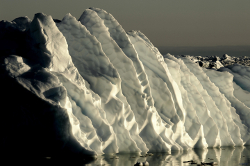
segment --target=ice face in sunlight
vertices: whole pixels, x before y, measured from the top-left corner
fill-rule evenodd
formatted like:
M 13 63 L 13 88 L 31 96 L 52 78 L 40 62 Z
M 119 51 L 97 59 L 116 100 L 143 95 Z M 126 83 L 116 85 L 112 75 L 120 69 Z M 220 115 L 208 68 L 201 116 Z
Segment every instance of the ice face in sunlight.
M 32 145 L 43 141 L 42 155 L 56 155 L 63 149 L 59 154 L 78 154 L 94 156 L 101 154 L 130 153 L 147 155 L 147 152 L 178 153 L 194 148 L 198 148 L 205 152 L 207 147 L 234 146 L 250 145 L 250 100 L 249 67 L 236 64 L 229 66 L 220 66 L 219 70 L 202 68 L 196 63 L 185 56 L 161 55 L 158 50 L 141 31 L 132 31 L 126 32 L 112 15 L 99 8 L 90 8 L 85 10 L 78 20 L 69 13 L 60 21 L 54 21 L 52 17 L 38 12 L 31 21 L 26 17 L 17 18 L 11 22 L 4 21 L 0 22 L 0 44 L 1 66 L 0 70 L 1 84 L 5 89 L 2 94 L 6 96 L 3 103 L 11 101 L 18 104 L 9 106 L 12 112 L 4 113 L 6 117 L 23 114 L 3 131 L 8 133 L 1 139 L 14 147 L 23 148 L 20 142 L 16 143 L 11 139 L 15 134 L 7 131 L 26 127 L 26 132 L 39 131 L 31 144 L 27 143 L 31 140 L 31 134 L 22 139 L 28 146 L 26 151 L 34 151 Z M 140 161 L 136 159 L 125 161 L 130 165 Z M 35 103 L 47 103 L 45 107 Z M 26 99 L 22 98 L 22 93 L 26 94 Z M 155 159 L 153 158 L 147 162 L 153 163 Z M 3 127 L 7 119 L 1 122 Z M 1 144 L 2 149 L 8 147 Z M 30 106 L 29 101 L 34 101 Z M 48 129 L 48 137 L 45 136 Z

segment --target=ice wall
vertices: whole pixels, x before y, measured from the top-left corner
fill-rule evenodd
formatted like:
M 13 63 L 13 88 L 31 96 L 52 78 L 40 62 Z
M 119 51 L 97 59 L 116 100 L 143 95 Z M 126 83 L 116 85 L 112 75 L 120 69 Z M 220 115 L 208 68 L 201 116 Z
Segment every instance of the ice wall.
M 32 21 L 27 18 L 16 19 L 11 22 L 1 22 L 1 27 L 0 41 L 9 47 L 0 47 L 1 60 L 2 66 L 1 73 L 5 73 L 28 91 L 32 92 L 41 100 L 47 101 L 52 105 L 64 110 L 70 129 L 69 139 L 63 141 L 68 142 L 72 141 L 72 149 L 77 149 L 83 153 L 89 155 L 101 154 L 163 152 L 169 153 L 173 150 L 186 150 L 192 148 L 200 148 L 226 146 L 236 146 L 249 145 L 250 110 L 249 105 L 249 82 L 249 69 L 245 67 L 234 66 L 230 68 L 220 68 L 220 71 L 203 69 L 197 64 L 185 57 L 177 58 L 169 54 L 163 56 L 144 34 L 139 31 L 132 31 L 126 32 L 112 15 L 99 8 L 89 8 L 84 11 L 79 20 L 68 13 L 61 21 L 54 22 L 51 16 L 40 13 L 36 14 Z M 14 31 L 21 36 L 23 40 L 14 38 L 9 32 Z M 16 43 L 12 47 L 8 43 Z M 220 72 L 225 70 L 230 72 Z M 41 74 L 37 78 L 37 73 Z

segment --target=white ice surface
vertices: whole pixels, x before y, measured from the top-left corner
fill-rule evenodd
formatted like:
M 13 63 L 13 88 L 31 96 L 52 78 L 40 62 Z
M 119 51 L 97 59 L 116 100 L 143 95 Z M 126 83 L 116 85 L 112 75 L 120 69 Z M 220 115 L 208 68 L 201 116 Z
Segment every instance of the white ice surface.
M 29 32 L 35 41 L 39 55 L 48 59 L 43 65 L 57 80 L 56 88 L 52 90 L 60 96 L 62 92 L 66 93 L 66 97 L 58 101 L 58 105 L 66 109 L 72 126 L 73 135 L 80 145 L 86 149 L 88 154 L 98 154 L 162 152 L 171 153 L 171 150 L 225 146 L 236 146 L 249 145 L 250 109 L 249 83 L 250 79 L 249 68 L 238 65 L 220 69 L 220 71 L 227 71 L 231 73 L 203 69 L 189 59 L 185 58 L 176 58 L 169 54 L 162 56 L 158 50 L 141 31 L 131 31 L 126 33 L 119 23 L 112 15 L 101 9 L 95 8 L 85 9 L 78 22 L 72 15 L 67 14 L 60 23 L 55 24 L 51 16 L 47 16 L 43 14 L 36 14 L 30 25 Z M 12 55 L 5 59 L 6 68 L 15 76 L 21 75 L 29 70 L 29 66 L 23 63 L 22 58 Z
M 224 94 L 227 99 L 226 101 L 229 106 L 232 105 L 231 110 L 232 117 L 234 121 L 238 126 L 241 130 L 241 137 L 245 143 L 250 140 L 249 139 L 249 134 L 247 131 L 247 127 L 249 127 L 249 121 L 248 121 L 250 114 L 249 115 L 250 110 L 247 106 L 235 97 L 233 91 L 235 90 L 234 88 L 233 75 L 227 72 L 219 72 L 219 71 L 203 69 L 205 73 L 209 76 L 210 80 L 217 86 L 222 94 Z M 242 94 L 246 94 L 239 86 L 237 90 L 237 92 Z
M 233 90 L 234 88 L 233 94 L 234 96 L 248 107 L 250 108 L 250 92 L 242 89 L 241 87 L 234 82 L 233 83 Z
M 103 51 L 100 43 L 95 36 L 91 35 L 84 25 L 79 22 L 72 16 L 69 14 L 64 17 L 64 18 L 58 26 L 60 30 L 68 40 L 69 47 L 69 51 L 72 57 L 73 62 L 78 68 L 81 74 L 86 81 L 90 84 L 90 88 L 101 97 L 102 105 L 102 109 L 108 110 L 106 112 L 107 120 L 112 127 L 116 134 L 117 142 L 119 148 L 119 152 L 141 152 L 137 145 L 134 141 L 138 141 L 138 143 L 144 151 L 147 150 L 145 145 L 141 144 L 137 139 L 141 139 L 136 131 L 138 125 L 134 120 L 134 116 L 132 111 L 128 106 L 126 99 L 121 92 L 121 80 L 119 75 L 116 70 Z M 129 121 L 125 121 L 127 116 L 131 116 L 130 117 Z M 131 134 L 136 139 L 134 140 L 132 139 Z M 127 146 L 122 146 L 125 144 Z
M 250 92 L 250 83 L 249 85 L 250 79 L 250 67 L 248 66 L 244 66 L 239 64 L 236 64 L 232 65 L 225 67 L 219 69 L 219 71 L 226 71 L 230 72 L 234 76 L 233 78 L 234 82 L 240 86 L 241 88 Z
M 204 72 L 202 68 L 200 68 L 197 64 L 186 58 L 181 59 L 183 60 L 185 64 L 189 69 L 196 77 L 199 81 L 202 86 L 206 91 L 212 100 L 211 102 L 206 105 L 208 105 L 211 103 L 215 103 L 215 104 L 219 110 L 226 121 L 227 127 L 234 144 L 238 145 L 242 145 L 243 143 L 242 139 L 245 136 L 246 132 L 244 127 L 241 127 L 243 122 L 234 114 L 233 109 L 233 108 L 227 98 L 220 92 L 218 87 L 212 82 L 210 80 L 210 77 Z M 224 146 L 229 146 L 232 141 L 228 142 L 229 141 L 225 141 L 225 145 L 223 145 L 224 139 L 221 139 L 221 144 Z M 216 109 L 209 109 L 211 113 L 212 112 Z M 222 80 L 225 81 L 222 83 L 226 84 L 226 80 Z M 213 73 L 213 70 L 209 71 Z M 216 116 L 216 119 L 220 117 Z M 225 138 L 228 135 L 224 135 Z M 212 80 L 214 78 L 212 77 L 211 77 Z M 246 140 L 243 141 L 247 141 L 247 138 Z M 242 111 L 239 112 L 242 113 Z
M 117 44 L 111 37 L 107 27 L 105 25 L 103 20 L 93 10 L 87 9 L 82 15 L 79 20 L 91 33 L 94 36 L 99 40 L 102 45 L 102 48 L 104 52 L 110 60 L 110 61 L 117 70 L 122 80 L 121 87 L 122 91 L 135 115 L 135 119 L 138 124 L 140 135 L 150 151 L 158 151 L 169 152 L 170 150 L 169 145 L 164 141 L 162 139 L 159 135 L 161 132 L 153 121 L 159 119 L 159 117 L 155 116 L 155 110 L 149 105 L 147 105 L 147 94 L 143 92 L 144 88 L 141 86 L 140 81 L 137 76 L 135 68 L 132 61 L 126 56 L 122 50 Z M 152 138 L 147 136 L 148 132 L 152 134 Z M 134 126 L 132 130 L 138 130 Z M 128 118 L 132 118 L 131 116 Z
M 228 144 L 224 144 L 228 142 L 232 144 L 232 142 L 228 133 L 228 131 L 225 119 L 224 119 L 222 114 L 215 104 L 211 97 L 203 87 L 199 80 L 194 76 L 197 76 L 193 74 L 184 63 L 181 59 L 177 59 L 172 56 L 168 54 L 168 55 L 163 56 L 167 59 L 164 60 L 171 59 L 181 65 L 181 69 L 184 73 L 182 84 L 187 91 L 188 93 L 188 97 L 190 100 L 196 111 L 201 123 L 202 123 L 205 128 L 204 130 L 206 139 L 210 147 L 211 146 L 216 146 L 220 145 L 228 146 Z M 221 142 L 220 139 L 218 142 L 218 140 L 217 135 L 221 137 L 219 138 L 225 141 Z M 213 124 L 216 123 L 216 125 Z

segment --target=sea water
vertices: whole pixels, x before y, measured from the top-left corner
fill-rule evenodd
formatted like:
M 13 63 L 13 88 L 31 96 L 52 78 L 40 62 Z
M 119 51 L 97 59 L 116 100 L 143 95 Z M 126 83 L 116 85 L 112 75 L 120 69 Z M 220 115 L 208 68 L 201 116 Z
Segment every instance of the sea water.
M 174 151 L 170 154 L 164 153 L 154 153 L 147 155 L 125 154 L 118 154 L 111 156 L 105 155 L 101 156 L 91 163 L 85 165 L 92 166 L 103 165 L 108 166 L 106 165 L 115 166 L 134 166 L 138 162 L 143 162 L 147 161 L 150 166 L 183 166 L 194 165 L 192 166 L 198 165 L 202 163 L 212 164 L 220 166 L 229 166 L 246 165 L 250 165 L 250 146 L 243 147 L 223 147 L 219 148 L 197 149 L 193 149 L 186 151 Z
M 192 166 L 201 165 L 201 163 L 205 163 L 206 165 L 227 166 L 250 165 L 250 146 L 246 146 L 242 147 L 223 147 L 217 148 L 197 149 L 193 149 L 185 151 L 172 151 L 171 154 L 165 153 L 148 153 L 147 155 L 135 154 L 107 154 L 98 156 L 97 159 L 88 161 L 81 160 L 77 162 L 73 159 L 70 159 L 65 162 L 60 162 L 60 159 L 54 160 L 51 158 L 45 158 L 42 165 L 46 166 L 53 165 L 58 165 L 83 166 L 134 166 L 138 162 L 144 163 L 147 162 L 149 166 Z

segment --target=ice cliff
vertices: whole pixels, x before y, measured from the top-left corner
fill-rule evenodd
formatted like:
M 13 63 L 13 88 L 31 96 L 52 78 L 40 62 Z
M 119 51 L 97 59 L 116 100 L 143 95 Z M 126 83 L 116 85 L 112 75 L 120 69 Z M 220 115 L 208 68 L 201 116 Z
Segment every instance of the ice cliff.
M 112 15 L 99 8 L 90 8 L 85 10 L 78 20 L 69 13 L 60 21 L 41 13 L 36 13 L 32 21 L 27 17 L 20 17 L 10 22 L 6 21 L 0 21 L 0 71 L 2 94 L 1 129 L 2 133 L 0 147 L 10 153 L 15 149 L 25 149 L 25 153 L 37 155 L 88 155 L 93 156 L 97 154 L 164 152 L 171 153 L 172 150 L 184 150 L 195 148 L 250 145 L 250 122 L 249 67 L 236 64 L 216 70 L 201 68 L 198 64 L 186 57 L 181 56 L 177 58 L 169 54 L 163 56 L 144 34 L 139 31 L 126 32 Z

